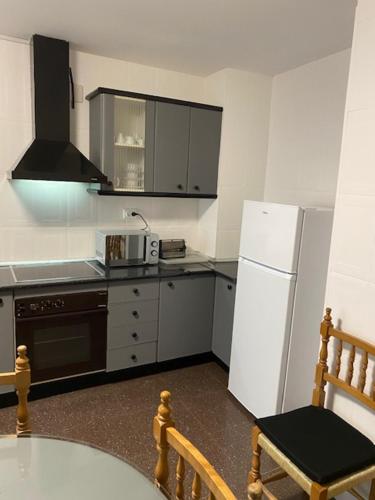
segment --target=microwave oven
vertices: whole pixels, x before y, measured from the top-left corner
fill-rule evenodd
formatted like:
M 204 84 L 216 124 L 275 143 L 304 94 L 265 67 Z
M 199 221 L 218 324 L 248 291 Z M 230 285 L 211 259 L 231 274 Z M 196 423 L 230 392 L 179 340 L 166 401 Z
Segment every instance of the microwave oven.
M 159 239 L 157 234 L 144 230 L 97 230 L 96 235 L 96 258 L 103 266 L 114 267 L 129 266 L 151 264 L 157 264 L 159 257 Z

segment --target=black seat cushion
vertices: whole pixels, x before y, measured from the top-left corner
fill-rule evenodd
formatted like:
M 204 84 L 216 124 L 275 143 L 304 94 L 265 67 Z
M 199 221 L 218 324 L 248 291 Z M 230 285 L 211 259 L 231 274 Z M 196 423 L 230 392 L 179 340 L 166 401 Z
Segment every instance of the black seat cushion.
M 365 436 L 330 410 L 313 406 L 309 406 L 278 415 L 257 419 L 256 424 L 270 441 L 300 469 L 311 479 L 321 484 L 327 483 L 371 465 L 375 464 L 375 445 Z

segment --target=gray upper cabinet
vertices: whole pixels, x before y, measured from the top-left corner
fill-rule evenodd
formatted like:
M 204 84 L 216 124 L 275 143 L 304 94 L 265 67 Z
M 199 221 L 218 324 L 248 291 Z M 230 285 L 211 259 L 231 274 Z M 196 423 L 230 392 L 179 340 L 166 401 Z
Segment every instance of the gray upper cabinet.
M 160 285 L 159 320 L 158 361 L 162 361 L 211 351 L 214 295 L 214 276 L 190 276 L 175 278 L 170 280 L 162 279 Z
M 9 292 L 0 294 L 0 372 L 9 372 L 14 370 L 15 362 L 14 336 L 13 325 L 13 298 L 12 293 Z M 14 391 L 14 386 L 0 386 L 0 393 Z
M 164 193 L 186 193 L 187 189 L 187 177 L 189 146 L 190 108 L 186 106 L 162 102 L 157 102 L 155 116 L 155 143 L 154 166 L 154 191 Z
M 212 110 L 196 108 L 191 108 L 190 132 L 189 147 L 188 182 L 188 187 L 187 192 L 194 194 L 216 194 L 217 190 L 218 167 L 220 147 L 222 112 Z
M 98 192 L 102 195 L 126 195 L 130 193 L 135 195 L 160 196 L 216 198 L 217 189 L 218 168 L 221 132 L 222 108 L 196 103 L 111 89 L 99 88 L 86 96 L 90 103 L 90 159 L 112 182 L 111 186 L 102 186 Z
M 218 276 L 216 279 L 215 294 L 214 319 L 213 327 L 212 350 L 215 355 L 229 367 L 230 362 L 232 336 L 234 313 L 235 299 L 236 285 L 229 280 Z

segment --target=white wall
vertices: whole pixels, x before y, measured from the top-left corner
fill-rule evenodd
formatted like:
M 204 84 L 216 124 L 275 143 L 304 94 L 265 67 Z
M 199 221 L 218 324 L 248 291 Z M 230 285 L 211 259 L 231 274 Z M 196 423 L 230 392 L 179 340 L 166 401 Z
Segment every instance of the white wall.
M 94 230 L 100 226 L 116 226 L 124 224 L 121 219 L 122 207 L 134 207 L 142 209 L 153 228 L 162 237 L 185 237 L 191 246 L 197 246 L 198 222 L 198 200 L 107 197 L 103 198 L 86 193 L 86 185 L 74 183 L 63 183 L 16 181 L 9 182 L 5 175 L 32 140 L 30 58 L 30 49 L 26 43 L 0 39 L 0 261 L 82 258 L 94 255 Z M 154 68 L 73 51 L 70 56 L 76 83 L 83 85 L 85 94 L 99 86 L 105 86 L 204 102 L 206 94 L 204 78 Z M 85 101 L 76 105 L 76 110 L 71 112 L 71 139 L 87 156 L 89 145 L 89 104 Z
M 261 200 L 263 197 L 266 166 L 272 77 L 230 69 L 226 69 L 207 77 L 207 96 L 210 100 L 214 99 L 224 107 L 218 185 L 218 198 L 215 202 L 202 200 L 200 204 L 200 220 L 199 233 L 202 246 L 209 255 L 214 255 L 217 259 L 238 258 L 243 201 L 247 199 Z
M 350 54 L 350 49 L 302 66 L 274 77 L 272 87 L 272 98 L 265 195 L 265 200 L 268 201 L 316 206 L 334 206 L 344 113 Z
M 340 328 L 375 344 L 375 319 L 374 315 L 375 293 L 375 108 L 375 3 L 371 0 L 359 0 L 357 11 L 350 68 L 344 127 L 344 132 L 339 174 L 326 300 L 326 304 L 332 307 L 334 322 L 340 322 Z M 350 398 L 335 392 L 332 403 L 334 410 L 354 425 L 375 442 L 374 413 L 354 404 Z M 370 392 L 375 376 L 374 359 L 371 359 L 367 370 L 368 378 L 365 391 Z M 357 378 L 361 355 L 358 353 L 355 374 Z

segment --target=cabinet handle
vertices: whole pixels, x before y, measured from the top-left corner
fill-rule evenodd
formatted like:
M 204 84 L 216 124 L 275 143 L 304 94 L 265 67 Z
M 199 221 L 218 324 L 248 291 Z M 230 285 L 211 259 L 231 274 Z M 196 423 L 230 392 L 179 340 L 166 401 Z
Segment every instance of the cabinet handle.
M 199 191 L 200 191 L 200 187 L 197 185 L 195 185 L 194 188 L 194 190 Z
M 137 356 L 133 354 L 131 357 L 131 360 L 135 362 L 137 362 Z
M 136 340 L 138 339 L 138 335 L 135 331 L 133 334 L 132 332 L 132 338 Z
M 182 184 L 178 184 L 177 187 L 180 191 L 181 190 L 183 189 L 183 185 Z
M 134 287 L 133 292 L 136 296 L 139 296 L 140 292 L 139 293 L 139 289 L 135 288 Z
M 232 290 L 232 288 L 233 288 L 231 284 L 228 284 L 227 287 L 228 290 Z
M 172 289 L 174 288 L 174 283 L 172 282 L 168 282 L 168 287 Z
M 138 311 L 134 310 L 133 312 L 132 310 L 132 314 L 135 318 L 139 318 L 139 314 Z

